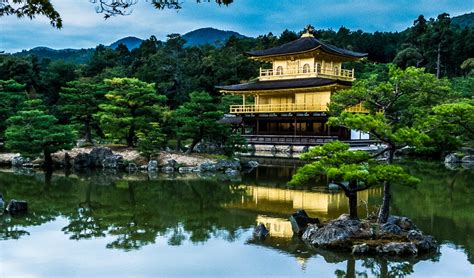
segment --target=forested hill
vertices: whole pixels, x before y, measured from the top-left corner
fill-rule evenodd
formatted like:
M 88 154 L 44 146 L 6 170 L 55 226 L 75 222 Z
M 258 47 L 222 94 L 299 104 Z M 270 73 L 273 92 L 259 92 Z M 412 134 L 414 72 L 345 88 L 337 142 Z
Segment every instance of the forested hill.
M 126 37 L 118 40 L 110 45 L 110 46 L 112 49 L 116 49 L 120 43 L 124 45 L 130 50 L 132 50 L 139 47 L 143 41 L 142 39 L 135 37 L 133 37 L 129 36 L 131 37 Z
M 182 36 L 186 41 L 185 46 L 193 46 L 209 44 L 210 45 L 222 45 L 232 36 L 239 38 L 245 38 L 245 36 L 233 31 L 225 31 L 208 27 L 210 28 L 203 28 L 192 31 L 187 33 Z
M 456 25 L 462 28 L 474 28 L 474 12 L 472 12 L 470 13 L 458 16 L 452 18 L 452 24 L 455 25 Z

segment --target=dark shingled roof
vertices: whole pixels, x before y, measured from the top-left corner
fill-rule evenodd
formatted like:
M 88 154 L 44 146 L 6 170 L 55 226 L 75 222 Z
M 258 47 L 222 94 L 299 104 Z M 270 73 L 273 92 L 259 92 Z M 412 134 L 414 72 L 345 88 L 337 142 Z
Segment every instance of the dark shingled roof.
M 216 86 L 217 89 L 231 91 L 241 91 L 264 90 L 283 89 L 296 88 L 315 87 L 335 84 L 351 86 L 349 85 L 353 84 L 349 81 L 321 78 L 301 78 L 299 79 L 276 80 L 274 81 L 260 81 L 224 86 Z
M 348 50 L 337 47 L 323 42 L 313 37 L 303 37 L 294 41 L 275 47 L 263 50 L 252 51 L 246 53 L 255 57 L 271 56 L 288 54 L 292 54 L 308 52 L 313 50 L 319 47 L 323 50 L 332 54 L 354 58 L 362 58 L 367 56 L 367 53 L 361 53 Z

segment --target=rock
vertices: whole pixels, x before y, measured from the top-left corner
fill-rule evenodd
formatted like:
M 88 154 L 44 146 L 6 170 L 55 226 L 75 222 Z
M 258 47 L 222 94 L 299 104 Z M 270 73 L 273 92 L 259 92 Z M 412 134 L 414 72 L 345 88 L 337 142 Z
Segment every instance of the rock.
M 3 212 L 5 205 L 5 200 L 3 198 L 3 194 L 0 193 L 0 213 L 4 213 Z
M 171 167 L 175 169 L 178 169 L 178 163 L 177 161 L 173 159 L 169 159 L 168 161 L 167 159 L 165 166 L 167 166 Z
M 418 229 L 411 219 L 407 218 L 408 217 L 392 216 L 392 215 L 388 217 L 386 224 L 392 224 L 396 225 L 400 228 L 405 231 L 414 230 L 418 230 Z
M 244 164 L 244 168 L 253 169 L 253 168 L 257 168 L 259 165 L 260 164 L 256 161 L 249 161 Z
M 156 172 L 158 169 L 158 161 L 156 160 L 151 160 L 148 162 L 147 169 L 150 172 Z
M 392 223 L 386 223 L 381 226 L 381 233 L 384 234 L 390 234 L 399 235 L 402 233 L 402 229 L 397 225 Z
M 119 169 L 123 168 L 124 163 L 123 162 L 123 156 L 121 155 L 111 155 L 106 157 L 105 157 L 102 162 L 102 167 L 105 169 Z
M 298 210 L 293 214 L 289 218 L 293 232 L 293 234 L 298 236 L 301 237 L 305 231 L 309 223 L 310 224 L 319 224 L 320 222 L 318 218 L 310 218 L 304 210 Z
M 96 168 L 103 167 L 103 160 L 110 156 L 113 156 L 113 153 L 111 149 L 106 147 L 96 147 L 95 149 L 94 147 L 90 153 L 91 159 L 91 167 Z
M 363 244 L 355 245 L 352 248 L 352 253 L 355 254 L 364 254 L 368 253 L 370 249 L 368 245 L 369 244 L 364 243 Z
M 25 213 L 28 209 L 28 205 L 26 201 L 12 199 L 7 206 L 6 211 L 7 211 L 11 214 Z
M 408 240 L 412 243 L 416 245 L 416 246 L 420 252 L 427 252 L 431 250 L 436 249 L 437 245 L 435 240 L 434 240 L 432 236 L 427 236 L 423 235 L 420 231 L 416 230 L 410 230 L 407 235 Z
M 315 225 L 308 226 L 307 231 L 303 234 L 302 239 L 309 244 L 316 247 L 347 247 L 351 236 L 355 235 L 359 231 L 361 227 L 361 221 L 352 219 L 347 215 L 343 214 L 338 219 L 330 221 L 322 227 L 317 229 L 313 229 Z M 310 232 L 308 230 L 311 226 Z
M 253 234 L 253 238 L 259 240 L 265 240 L 269 235 L 269 233 L 267 229 L 264 224 L 260 223 L 262 224 L 257 225 L 254 229 Z
M 29 163 L 30 161 L 30 159 L 29 158 L 25 158 L 20 156 L 17 156 L 12 158 L 11 165 L 14 167 L 23 167 L 23 164 Z
M 231 176 L 236 176 L 240 174 L 240 172 L 238 170 L 228 169 L 226 171 L 225 169 L 225 174 Z
M 181 173 L 190 173 L 194 172 L 195 168 L 196 167 L 179 167 L 178 172 Z
M 75 169 L 79 169 L 90 168 L 92 165 L 92 159 L 90 155 L 86 153 L 80 153 L 74 158 L 73 163 Z
M 241 164 L 239 160 L 237 159 L 233 159 L 235 160 L 220 160 L 215 164 L 216 168 L 216 170 L 220 171 L 224 171 L 228 169 L 236 170 L 240 170 L 241 168 Z
M 461 156 L 455 153 L 450 153 L 452 154 L 448 154 L 445 158 L 444 163 L 448 164 L 457 163 L 461 163 Z
M 401 217 L 397 223 L 398 226 L 402 229 L 406 231 L 413 230 L 418 230 L 418 229 L 414 223 L 413 224 L 412 220 L 406 217 Z
M 202 173 L 203 172 L 215 171 L 217 170 L 216 165 L 215 163 L 209 162 L 205 162 L 199 165 L 199 167 Z
M 176 170 L 174 168 L 169 166 L 164 166 L 166 167 L 162 167 L 161 170 L 162 172 L 167 173 L 172 173 Z
M 126 168 L 127 170 L 127 171 L 131 172 L 135 172 L 138 171 L 138 168 L 136 164 L 134 163 L 129 163 Z
M 384 244 L 376 247 L 376 252 L 382 254 L 395 255 L 399 256 L 400 255 L 416 255 L 418 254 L 418 250 L 415 244 L 410 242 L 389 242 L 391 243 Z
M 141 165 L 140 167 L 139 165 L 139 170 L 142 171 L 147 171 L 148 169 L 148 165 Z
M 465 156 L 461 159 L 461 163 L 466 164 L 474 164 L 474 155 L 467 155 Z

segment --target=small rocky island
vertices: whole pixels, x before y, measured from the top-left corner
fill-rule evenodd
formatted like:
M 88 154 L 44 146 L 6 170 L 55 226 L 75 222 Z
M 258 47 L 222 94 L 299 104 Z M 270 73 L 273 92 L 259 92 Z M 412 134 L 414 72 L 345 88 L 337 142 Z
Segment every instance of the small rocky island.
M 316 248 L 322 248 L 336 250 L 349 251 L 355 254 L 377 254 L 401 256 L 412 256 L 437 250 L 437 243 L 432 236 L 426 235 L 407 217 L 393 216 L 389 216 L 388 221 L 383 224 L 377 223 L 376 219 L 369 218 L 363 220 L 353 219 L 347 214 L 343 214 L 336 219 L 321 223 L 317 218 L 309 218 L 304 210 L 299 210 L 290 217 L 294 235 L 300 236 L 303 241 L 310 246 Z

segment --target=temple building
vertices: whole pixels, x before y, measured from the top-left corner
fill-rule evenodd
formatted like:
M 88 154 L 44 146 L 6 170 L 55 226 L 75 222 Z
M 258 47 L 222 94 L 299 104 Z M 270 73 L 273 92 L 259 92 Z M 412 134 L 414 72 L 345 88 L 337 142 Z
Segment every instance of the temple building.
M 357 61 L 367 56 L 367 53 L 360 53 L 347 50 L 322 42 L 313 36 L 309 26 L 299 39 L 270 49 L 247 52 L 251 59 L 271 64 L 271 68 L 265 69 L 261 68 L 258 80 L 254 82 L 225 86 L 218 86 L 221 92 L 242 96 L 242 104 L 230 106 L 230 114 L 234 114 L 233 123 L 237 124 L 249 143 L 276 143 L 310 145 L 318 144 L 337 139 L 344 140 L 369 139 L 366 135 L 340 127 L 329 127 L 326 123 L 328 119 L 327 110 L 332 94 L 338 90 L 350 87 L 355 79 L 354 69 L 346 69 L 342 66 L 347 62 Z M 366 111 L 359 105 L 348 109 L 351 112 L 362 113 Z

